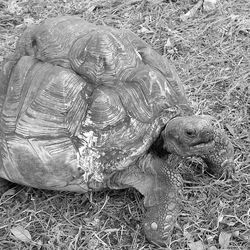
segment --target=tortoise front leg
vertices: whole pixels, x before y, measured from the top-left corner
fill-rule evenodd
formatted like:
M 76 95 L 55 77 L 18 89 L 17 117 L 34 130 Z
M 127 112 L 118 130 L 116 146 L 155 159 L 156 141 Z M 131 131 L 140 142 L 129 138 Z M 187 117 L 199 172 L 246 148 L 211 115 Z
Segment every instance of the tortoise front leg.
M 219 178 L 222 176 L 227 177 L 231 177 L 231 176 L 234 172 L 234 149 L 232 144 L 229 140 L 226 135 L 222 130 L 218 129 L 216 129 L 214 134 L 214 141 L 215 141 L 213 149 L 208 150 L 203 152 L 200 156 L 208 166 L 208 171 L 216 177 Z
M 121 189 L 119 188 L 133 187 L 135 188 L 144 195 L 144 204 L 146 209 L 146 213 L 143 220 L 143 225 L 144 231 L 148 240 L 160 245 L 165 245 L 173 229 L 180 211 L 182 179 L 179 174 L 177 174 L 175 170 L 179 161 L 171 162 L 167 162 L 150 154 L 140 159 L 140 160 L 137 166 L 132 166 L 129 168 L 114 174 L 108 181 L 108 186 L 111 188 Z

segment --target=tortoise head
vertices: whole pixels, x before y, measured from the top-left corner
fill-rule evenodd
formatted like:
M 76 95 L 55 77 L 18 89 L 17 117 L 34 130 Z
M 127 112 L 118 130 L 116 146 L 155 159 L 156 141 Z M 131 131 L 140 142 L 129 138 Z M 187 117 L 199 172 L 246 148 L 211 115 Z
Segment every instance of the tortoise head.
M 181 117 L 177 117 L 169 121 L 162 133 L 164 142 L 163 148 L 169 152 L 174 153 L 183 157 L 196 156 L 201 157 L 209 167 L 209 171 L 214 175 L 218 177 L 225 173 L 229 174 L 233 168 L 233 158 L 234 156 L 233 147 L 231 143 L 223 131 L 218 125 L 218 123 L 210 116 L 194 116 Z

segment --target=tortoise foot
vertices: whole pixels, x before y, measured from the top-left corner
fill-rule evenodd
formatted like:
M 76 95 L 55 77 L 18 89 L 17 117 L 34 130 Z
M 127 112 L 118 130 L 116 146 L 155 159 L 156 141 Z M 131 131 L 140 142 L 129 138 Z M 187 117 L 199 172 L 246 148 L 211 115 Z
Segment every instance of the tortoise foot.
M 175 202 L 173 201 L 171 202 L 148 208 L 145 217 L 143 221 L 143 229 L 148 240 L 153 243 L 160 246 L 166 246 L 169 242 L 173 229 L 176 223 L 177 218 L 180 211 L 180 206 Z
M 213 171 L 212 173 L 216 178 L 225 179 L 232 179 L 235 172 L 235 166 L 234 162 L 226 160 L 221 164 L 221 168 L 220 171 Z

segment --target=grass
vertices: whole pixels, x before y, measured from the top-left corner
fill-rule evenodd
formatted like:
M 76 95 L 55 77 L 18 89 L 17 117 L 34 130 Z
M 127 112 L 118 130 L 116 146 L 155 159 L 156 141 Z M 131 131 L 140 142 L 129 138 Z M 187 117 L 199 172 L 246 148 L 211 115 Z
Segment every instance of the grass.
M 15 42 L 28 24 L 37 23 L 46 18 L 63 14 L 78 15 L 89 21 L 132 30 L 175 64 L 194 108 L 195 112 L 213 115 L 222 123 L 235 148 L 236 171 L 233 180 L 216 180 L 192 171 L 188 174 L 185 182 L 183 208 L 172 236 L 168 249 L 206 249 L 210 250 L 223 249 L 237 249 L 246 250 L 250 248 L 250 133 L 250 2 L 246 0 L 220 0 L 216 9 L 206 13 L 200 9 L 193 17 L 184 22 L 180 20 L 180 16 L 188 11 L 198 1 L 186 0 L 179 1 L 111 0 L 107 1 L 71 0 L 43 0 L 17 1 L 0 0 L 0 63 L 15 47 Z M 39 190 L 15 185 L 0 198 L 0 249 L 146 249 L 159 249 L 146 241 L 142 232 L 140 222 L 143 210 L 142 196 L 135 190 L 114 191 L 110 190 L 82 195 L 71 193 Z M 31 238 L 19 240 L 10 231 L 20 225 L 24 234 L 30 233 Z M 200 165 L 196 159 L 191 166 Z

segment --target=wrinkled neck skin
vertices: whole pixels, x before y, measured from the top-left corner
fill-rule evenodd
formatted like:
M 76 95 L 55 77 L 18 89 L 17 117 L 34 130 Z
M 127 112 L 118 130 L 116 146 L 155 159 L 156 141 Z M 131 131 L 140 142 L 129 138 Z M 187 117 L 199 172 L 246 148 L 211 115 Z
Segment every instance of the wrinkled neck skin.
M 218 123 L 212 117 L 208 116 L 189 116 L 187 117 L 178 117 L 171 120 L 169 122 L 166 126 L 161 135 L 163 139 L 163 148 L 168 152 L 176 154 L 182 157 L 186 157 L 195 156 L 201 157 L 208 166 L 208 171 L 215 176 L 219 177 L 223 174 L 227 174 L 233 170 L 233 158 L 234 156 L 233 147 L 231 143 L 225 134 L 222 129 L 219 128 Z

